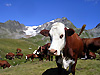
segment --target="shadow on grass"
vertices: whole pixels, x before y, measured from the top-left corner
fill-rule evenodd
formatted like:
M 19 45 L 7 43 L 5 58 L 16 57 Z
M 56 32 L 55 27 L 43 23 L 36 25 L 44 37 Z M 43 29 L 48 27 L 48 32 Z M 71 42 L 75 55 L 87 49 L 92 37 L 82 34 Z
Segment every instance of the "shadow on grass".
M 58 68 L 49 68 L 51 69 L 47 69 L 42 75 L 58 75 Z M 68 75 L 68 71 L 66 71 L 66 70 L 62 68 L 62 70 L 61 75 Z

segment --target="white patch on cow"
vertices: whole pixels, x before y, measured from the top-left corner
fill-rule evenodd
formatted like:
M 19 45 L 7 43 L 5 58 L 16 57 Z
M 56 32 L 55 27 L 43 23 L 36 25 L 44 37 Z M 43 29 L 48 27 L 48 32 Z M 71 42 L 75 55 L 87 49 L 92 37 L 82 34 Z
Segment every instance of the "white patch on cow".
M 11 67 L 12 66 L 8 67 L 11 68 Z
M 69 66 L 69 73 L 71 71 L 71 67 L 75 62 L 76 61 L 69 59 L 71 58 L 67 59 L 64 57 L 65 58 L 60 57 L 57 62 L 58 63 L 63 65 L 64 69 L 67 69 Z
M 87 56 L 85 52 L 85 58 L 80 58 L 83 60 L 87 59 Z
M 36 53 L 36 54 L 40 54 L 40 51 Z
M 40 50 L 39 53 L 36 49 L 33 53 L 33 54 L 37 54 L 35 55 L 40 54 Z
M 64 30 L 65 26 L 64 24 L 60 22 L 57 22 L 53 24 L 51 28 L 50 32 L 49 32 L 52 39 L 50 48 L 48 49 L 51 50 L 52 49 L 57 50 L 57 54 L 54 54 L 58 56 L 60 55 L 60 51 L 64 48 L 66 42 L 65 41 L 65 28 Z M 61 37 L 60 39 L 60 35 L 63 35 L 62 39 Z
M 87 58 L 86 52 L 85 54 L 85 58 Z
M 32 53 L 35 54 L 36 54 L 37 50 L 36 50 Z
M 64 57 L 63 59 L 63 65 L 64 69 L 67 69 L 69 67 L 70 69 L 69 65 L 70 66 L 74 64 L 76 62 L 70 59 L 67 59 L 67 61 Z
M 27 60 L 27 55 L 26 58 Z
M 90 58 L 93 59 L 93 57 Z

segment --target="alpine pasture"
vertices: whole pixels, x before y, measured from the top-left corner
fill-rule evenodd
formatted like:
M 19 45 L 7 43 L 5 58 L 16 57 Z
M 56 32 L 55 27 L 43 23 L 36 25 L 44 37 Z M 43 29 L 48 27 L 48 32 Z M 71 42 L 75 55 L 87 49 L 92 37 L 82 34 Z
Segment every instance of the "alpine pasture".
M 34 62 L 30 61 L 32 60 L 25 62 L 26 61 L 25 57 L 27 54 L 31 54 L 32 52 L 38 48 L 38 46 L 41 46 L 45 44 L 49 41 L 49 38 L 46 38 L 40 35 L 37 35 L 37 36 L 26 39 L 22 38 L 23 39 L 0 39 L 0 55 L 2 59 L 2 60 L 6 60 L 11 64 L 11 68 L 2 69 L 0 66 L 0 75 L 58 75 L 56 62 L 55 63 L 55 58 L 54 56 L 54 61 L 47 61 L 44 59 L 43 63 L 41 60 L 40 62 L 38 58 L 36 58 L 32 61 Z M 100 75 L 100 59 L 99 61 L 100 56 L 97 54 L 97 58 L 92 60 L 88 59 L 89 60 L 84 60 L 78 59 L 77 65 L 76 68 L 76 75 Z M 24 54 L 22 58 L 22 59 L 15 58 L 12 60 L 6 59 L 5 57 L 6 53 L 11 52 L 15 54 L 16 56 L 16 50 L 17 48 L 21 48 L 22 49 L 22 53 Z M 68 75 L 67 72 L 68 71 L 63 69 L 62 75 Z M 33 49 L 28 49 L 31 47 Z

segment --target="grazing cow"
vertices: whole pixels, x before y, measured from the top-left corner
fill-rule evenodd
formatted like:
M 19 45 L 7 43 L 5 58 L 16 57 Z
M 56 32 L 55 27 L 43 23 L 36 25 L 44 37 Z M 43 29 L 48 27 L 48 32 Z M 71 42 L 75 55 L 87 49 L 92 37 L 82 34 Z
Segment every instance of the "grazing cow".
M 44 61 L 43 60 L 43 58 L 47 58 L 45 59 L 50 61 L 50 57 L 52 62 L 53 60 L 53 56 L 51 56 L 47 54 L 48 52 L 48 48 L 50 47 L 50 43 L 48 43 L 44 45 L 39 47 L 37 51 L 39 54 L 36 54 L 39 56 L 40 60 Z
M 36 54 L 30 54 L 26 55 L 26 61 L 29 60 L 30 57 L 33 63 L 33 59 L 38 56 L 34 55 Z
M 85 51 L 88 59 L 89 57 L 89 50 L 93 51 L 91 52 L 96 52 L 99 48 L 100 50 L 100 37 L 96 37 L 98 38 L 82 38 L 82 40 L 84 44 L 84 51 L 85 49 L 84 53 Z
M 17 48 L 17 52 L 15 53 L 21 53 L 22 50 L 19 48 Z
M 4 70 L 7 66 L 9 68 L 11 65 L 5 60 L 0 60 L 0 66 L 3 67 Z
M 14 59 L 15 54 L 11 52 L 7 53 L 5 57 L 7 57 L 5 58 L 11 60 Z
M 42 30 L 40 33 L 45 36 L 50 36 L 51 43 L 48 54 L 53 55 L 57 56 L 56 57 L 56 62 L 58 67 L 58 71 L 59 73 L 57 74 L 61 75 L 62 65 L 66 70 L 69 65 L 69 73 L 73 73 L 71 74 L 75 75 L 75 67 L 77 62 L 77 58 L 81 56 L 79 55 L 81 55 L 84 48 L 82 39 L 79 37 L 77 33 L 74 33 L 76 32 L 72 29 L 66 28 L 65 25 L 59 22 L 57 22 L 53 24 L 50 30 Z M 85 24 L 84 27 L 81 28 L 86 28 L 85 27 Z M 80 29 L 82 30 L 84 29 Z
M 17 58 L 21 57 L 22 59 L 23 55 L 22 53 L 17 53 L 16 56 Z

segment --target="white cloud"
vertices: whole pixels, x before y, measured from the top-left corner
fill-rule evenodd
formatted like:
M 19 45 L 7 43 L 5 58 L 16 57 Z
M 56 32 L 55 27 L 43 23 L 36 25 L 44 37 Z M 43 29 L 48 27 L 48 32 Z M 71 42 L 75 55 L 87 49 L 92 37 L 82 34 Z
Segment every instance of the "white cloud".
M 12 4 L 11 3 L 7 3 L 7 4 L 4 5 L 8 7 L 12 6 Z
M 84 0 L 87 2 L 94 2 L 96 5 L 100 0 Z

